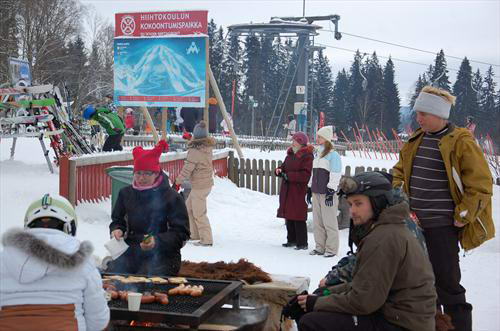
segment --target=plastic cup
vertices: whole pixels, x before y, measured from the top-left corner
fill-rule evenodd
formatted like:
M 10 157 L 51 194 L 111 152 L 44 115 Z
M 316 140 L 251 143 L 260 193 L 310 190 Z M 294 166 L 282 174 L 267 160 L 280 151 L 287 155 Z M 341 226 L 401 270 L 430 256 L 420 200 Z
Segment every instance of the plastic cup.
M 131 311 L 139 311 L 140 309 L 141 301 L 142 297 L 142 293 L 130 292 L 128 294 L 128 310 Z

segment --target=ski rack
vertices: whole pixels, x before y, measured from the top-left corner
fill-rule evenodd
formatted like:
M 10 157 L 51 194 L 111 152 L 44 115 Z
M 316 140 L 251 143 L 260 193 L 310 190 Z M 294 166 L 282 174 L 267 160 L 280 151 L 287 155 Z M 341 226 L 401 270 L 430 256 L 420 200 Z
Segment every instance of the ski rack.
M 70 122 L 66 107 L 58 87 L 49 84 L 40 86 L 0 88 L 0 138 L 13 138 L 11 150 L 11 158 L 14 157 L 16 142 L 18 137 L 38 137 L 50 171 L 53 173 L 53 169 L 43 139 L 48 137 L 55 156 L 55 162 L 58 166 L 60 156 L 65 156 L 89 154 L 93 152 L 93 150 L 86 140 L 82 137 Z M 20 96 L 27 95 L 29 100 L 8 101 L 13 96 Z M 46 107 L 47 110 L 41 111 L 42 107 Z M 17 115 L 21 112 L 20 116 Z

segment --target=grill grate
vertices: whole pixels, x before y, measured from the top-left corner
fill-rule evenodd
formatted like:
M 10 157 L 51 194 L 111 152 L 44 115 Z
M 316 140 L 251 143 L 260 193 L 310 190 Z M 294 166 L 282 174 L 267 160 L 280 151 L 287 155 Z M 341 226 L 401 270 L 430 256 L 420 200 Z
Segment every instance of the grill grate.
M 217 294 L 227 287 L 227 283 L 212 281 L 209 282 L 197 280 L 189 280 L 188 285 L 202 285 L 204 289 L 203 295 L 199 297 L 194 297 L 183 295 L 169 296 L 169 305 L 162 305 L 157 303 L 145 304 L 141 304 L 141 311 L 166 312 L 171 312 L 188 314 L 192 314 L 200 307 L 211 299 Z M 141 293 L 150 292 L 162 292 L 166 293 L 170 289 L 174 288 L 178 285 L 172 284 L 132 283 L 122 283 L 114 280 L 110 282 L 119 290 L 136 291 Z M 108 302 L 109 308 L 122 308 L 127 309 L 128 303 L 122 300 L 113 300 Z

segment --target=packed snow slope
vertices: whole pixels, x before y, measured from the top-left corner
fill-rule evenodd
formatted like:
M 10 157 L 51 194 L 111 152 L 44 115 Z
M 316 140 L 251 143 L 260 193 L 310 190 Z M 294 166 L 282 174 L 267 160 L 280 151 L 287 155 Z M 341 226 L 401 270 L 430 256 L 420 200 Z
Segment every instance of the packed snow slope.
M 214 235 L 214 247 L 197 247 L 188 243 L 182 250 L 183 259 L 194 261 L 235 261 L 244 257 L 269 273 L 305 276 L 311 279 L 311 290 L 338 259 L 307 255 L 309 251 L 297 251 L 280 246 L 287 239 L 283 220 L 276 218 L 276 212 L 278 205 L 278 197 L 238 188 L 230 180 L 217 178 L 213 189 L 208 199 L 208 212 Z M 3 139 L 0 143 L 0 234 L 9 228 L 22 226 L 25 210 L 30 202 L 46 193 L 58 193 L 58 174 L 50 174 L 37 139 L 18 139 L 17 149 L 14 160 L 10 160 L 11 139 Z M 500 241 L 497 237 L 464 256 L 460 252 L 463 284 L 467 290 L 468 301 L 473 304 L 474 331 L 500 331 Z M 95 254 L 101 257 L 107 255 L 103 245 L 109 238 L 108 226 L 110 221 L 110 200 L 99 203 L 83 203 L 78 205 L 77 212 L 79 218 L 78 237 L 82 240 L 90 240 L 95 245 Z M 361 159 L 357 153 L 357 157 L 343 157 L 343 165 L 391 167 L 395 161 Z M 266 152 L 245 149 L 246 158 L 284 159 L 284 151 Z M 493 205 L 495 224 L 500 227 L 500 187 L 495 185 Z M 341 245 L 341 256 L 347 252 L 347 230 L 342 230 L 340 235 Z M 313 249 L 314 241 L 311 231 L 309 237 L 309 247 Z

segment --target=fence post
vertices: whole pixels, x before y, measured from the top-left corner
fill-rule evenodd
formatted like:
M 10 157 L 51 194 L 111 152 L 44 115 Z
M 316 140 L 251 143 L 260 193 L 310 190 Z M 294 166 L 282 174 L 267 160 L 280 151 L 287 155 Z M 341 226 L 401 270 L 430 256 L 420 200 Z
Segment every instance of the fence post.
M 275 174 L 276 165 L 276 161 L 274 160 L 272 160 L 271 165 L 271 170 L 270 168 L 271 174 L 271 195 L 276 195 L 277 191 L 276 186 L 277 178 Z
M 76 206 L 77 201 L 76 196 L 76 161 L 72 160 L 68 160 L 69 165 L 68 170 L 69 168 L 68 175 L 68 199 L 73 206 Z
M 253 191 L 257 191 L 258 190 L 257 185 L 257 175 L 258 177 L 257 161 L 258 160 L 254 159 L 252 161 L 251 171 L 252 179 L 252 189 Z
M 241 171 L 240 167 L 240 163 L 238 158 L 234 158 L 234 165 L 233 172 L 234 170 L 233 176 L 234 180 L 232 181 L 237 185 L 235 186 L 240 187 L 239 182 L 239 172 Z
M 344 175 L 347 176 L 351 176 L 351 166 L 347 166 L 345 167 L 345 171 Z
M 265 188 L 264 193 L 269 195 L 271 194 L 270 189 L 270 180 L 271 176 L 270 171 L 270 162 L 267 158 L 264 162 L 265 164 L 264 177 L 265 175 Z
M 69 200 L 69 161 L 67 156 L 61 156 L 59 159 L 59 195 L 63 196 Z
M 245 162 L 245 176 L 246 174 L 245 182 L 245 186 L 247 189 L 251 189 L 251 172 L 252 168 L 251 167 L 251 163 L 250 159 L 246 159 Z
M 258 179 L 258 188 L 259 192 L 264 192 L 264 177 L 265 173 L 264 172 L 263 161 L 264 160 L 260 159 L 258 161 L 258 169 L 257 173 Z
M 239 185 L 237 186 L 241 187 L 245 187 L 245 159 L 241 158 L 240 159 L 240 173 L 239 179 L 240 177 Z
M 228 178 L 234 183 L 235 181 L 233 176 L 234 176 L 233 170 L 234 166 L 234 151 L 230 151 L 229 154 L 227 161 L 228 163 Z

